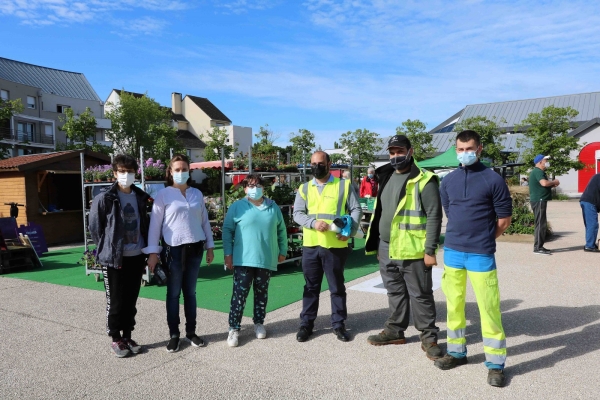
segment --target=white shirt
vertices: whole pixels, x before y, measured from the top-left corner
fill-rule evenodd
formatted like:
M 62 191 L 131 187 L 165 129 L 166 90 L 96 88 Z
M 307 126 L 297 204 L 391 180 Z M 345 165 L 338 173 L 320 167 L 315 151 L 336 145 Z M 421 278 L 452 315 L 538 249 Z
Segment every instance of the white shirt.
M 206 249 L 214 247 L 213 237 L 203 196 L 200 190 L 191 187 L 187 187 L 185 198 L 178 187 L 168 186 L 158 192 L 153 205 L 148 236 L 148 246 L 142 250 L 145 254 L 160 253 L 162 248 L 159 244 L 159 239 L 163 236 L 163 241 L 170 246 L 176 246 L 193 243 L 204 240 Z

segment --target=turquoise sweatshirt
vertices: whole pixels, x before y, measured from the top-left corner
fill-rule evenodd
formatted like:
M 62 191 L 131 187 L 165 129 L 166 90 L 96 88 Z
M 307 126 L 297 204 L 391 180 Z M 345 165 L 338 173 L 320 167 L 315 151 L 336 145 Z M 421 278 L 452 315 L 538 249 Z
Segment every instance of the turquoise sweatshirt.
M 224 255 L 233 255 L 233 266 L 241 266 L 262 268 L 277 271 L 278 255 L 287 255 L 287 231 L 281 210 L 277 204 L 270 199 L 266 198 L 261 206 L 257 207 L 245 198 L 233 203 L 227 212 L 224 222 L 222 235 Z

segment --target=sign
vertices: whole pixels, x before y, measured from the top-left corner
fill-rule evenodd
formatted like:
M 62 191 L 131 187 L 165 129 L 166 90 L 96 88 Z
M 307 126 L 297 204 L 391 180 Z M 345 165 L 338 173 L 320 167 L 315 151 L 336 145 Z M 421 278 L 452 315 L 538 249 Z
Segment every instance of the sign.
M 46 243 L 45 237 L 43 233 L 42 226 L 33 222 L 29 222 L 27 226 L 22 225 L 17 229 L 18 233 L 28 236 L 39 258 L 44 254 L 42 253 L 48 252 L 48 247 Z
M 11 217 L 0 218 L 0 232 L 2 236 L 3 236 L 5 240 L 17 239 L 18 237 L 16 220 Z

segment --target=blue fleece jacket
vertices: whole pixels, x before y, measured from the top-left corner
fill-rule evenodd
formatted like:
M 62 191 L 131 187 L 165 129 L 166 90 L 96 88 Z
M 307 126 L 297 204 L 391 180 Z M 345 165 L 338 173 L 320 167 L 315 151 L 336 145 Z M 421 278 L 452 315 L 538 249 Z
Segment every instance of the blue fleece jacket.
M 512 201 L 507 185 L 499 174 L 479 162 L 467 167 L 460 167 L 446 176 L 442 181 L 440 189 L 442 205 L 448 219 L 444 246 L 454 250 L 471 253 L 486 254 L 493 254 L 496 250 L 495 232 L 497 219 L 512 216 Z
M 287 231 L 281 210 L 277 204 L 270 199 L 265 198 L 263 203 L 259 208 L 245 198 L 233 203 L 229 209 L 224 220 L 222 236 L 224 255 L 233 255 L 233 266 L 239 266 L 263 268 L 276 271 L 278 262 L 278 255 L 286 255 L 288 246 L 287 241 Z

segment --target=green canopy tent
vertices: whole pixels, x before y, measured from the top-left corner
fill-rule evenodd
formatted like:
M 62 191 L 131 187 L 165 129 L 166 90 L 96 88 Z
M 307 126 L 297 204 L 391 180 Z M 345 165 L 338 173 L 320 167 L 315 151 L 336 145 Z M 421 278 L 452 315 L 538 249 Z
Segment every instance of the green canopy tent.
M 422 168 L 432 169 L 453 168 L 457 168 L 459 164 L 456 154 L 455 146 L 451 146 L 450 148 L 443 153 L 433 158 L 417 162 L 417 165 Z M 486 160 L 481 160 L 485 165 L 489 167 L 490 163 Z

